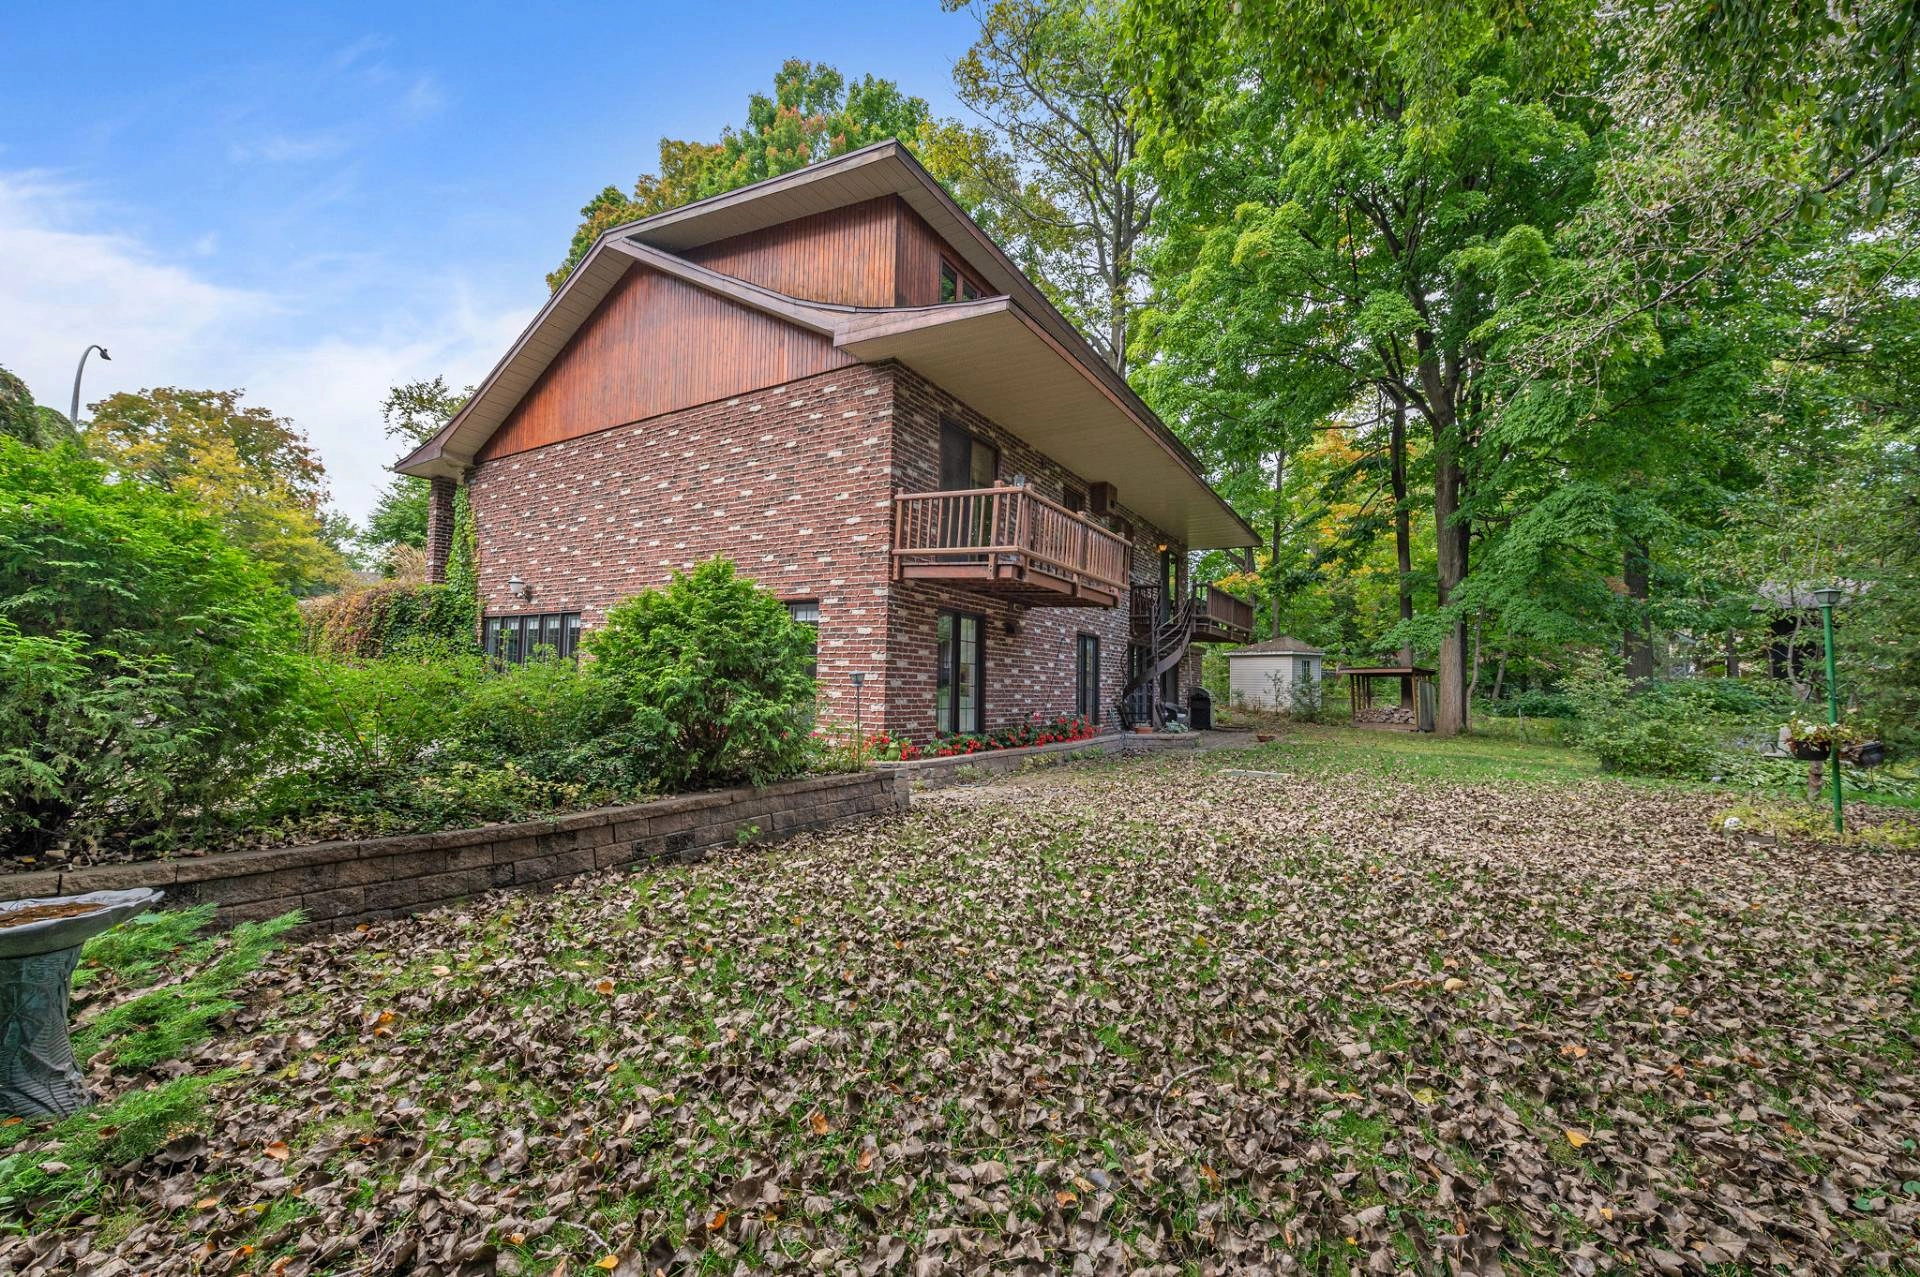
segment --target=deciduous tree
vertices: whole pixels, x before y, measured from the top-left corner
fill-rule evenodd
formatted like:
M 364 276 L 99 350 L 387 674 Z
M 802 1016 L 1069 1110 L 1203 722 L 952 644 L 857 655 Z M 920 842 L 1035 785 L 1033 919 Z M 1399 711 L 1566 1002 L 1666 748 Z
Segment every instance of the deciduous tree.
M 161 388 L 136 393 L 119 393 L 95 405 L 84 435 L 85 446 L 122 481 L 140 483 L 184 496 L 218 522 L 229 540 L 267 566 L 274 579 L 297 594 L 311 593 L 343 580 L 348 567 L 340 551 L 328 543 L 323 508 L 327 493 L 325 469 L 318 455 L 292 422 L 263 406 L 241 406 L 242 392 Z
M 1147 269 L 1143 251 L 1151 241 L 1160 194 L 1151 170 L 1136 163 L 1140 139 L 1136 90 L 1119 66 L 1119 6 L 1107 0 L 942 0 L 945 9 L 966 11 L 977 24 L 977 39 L 953 69 L 959 99 L 988 123 L 985 145 L 940 149 L 940 170 L 976 190 L 992 229 L 1014 246 L 1058 307 L 1083 330 L 1116 370 L 1127 373 L 1134 316 L 1144 300 Z
M 584 206 L 566 259 L 546 280 L 556 291 L 602 233 L 615 225 L 812 164 L 889 137 L 913 144 L 933 118 L 925 99 L 905 94 L 895 82 L 868 75 L 851 82 L 832 66 L 791 58 L 776 72 L 772 94 L 751 94 L 744 123 L 724 128 L 719 142 L 707 143 L 661 138 L 657 172 L 639 176 L 630 196 L 614 186 L 606 187 Z

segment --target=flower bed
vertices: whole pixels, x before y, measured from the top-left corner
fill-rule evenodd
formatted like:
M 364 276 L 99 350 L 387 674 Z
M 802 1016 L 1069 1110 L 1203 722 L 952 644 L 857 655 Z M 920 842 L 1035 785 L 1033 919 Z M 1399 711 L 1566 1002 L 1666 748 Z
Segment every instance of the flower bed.
M 859 752 L 863 762 L 909 762 L 933 758 L 944 758 L 1090 739 L 1099 734 L 1099 729 L 1085 717 L 1065 716 L 1042 722 L 1037 716 L 1024 723 L 984 733 L 969 733 L 940 736 L 925 744 L 879 730 L 861 738 Z M 854 747 L 850 736 L 837 742 L 828 728 L 816 728 L 814 734 L 823 748 L 849 754 Z
M 1036 717 L 1026 723 L 981 734 L 959 734 L 940 737 L 916 757 L 948 757 L 1089 739 L 1096 735 L 1096 728 L 1087 718 L 1074 716 L 1043 722 Z

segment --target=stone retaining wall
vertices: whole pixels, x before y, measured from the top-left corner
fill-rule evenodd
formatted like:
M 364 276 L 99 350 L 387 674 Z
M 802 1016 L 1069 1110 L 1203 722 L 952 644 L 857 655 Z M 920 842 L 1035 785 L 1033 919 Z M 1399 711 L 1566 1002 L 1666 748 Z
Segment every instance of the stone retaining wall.
M 591 870 L 697 859 L 705 849 L 736 844 L 743 836 L 763 841 L 853 818 L 905 812 L 909 798 L 906 778 L 883 770 L 675 797 L 638 805 L 590 810 L 548 820 L 412 835 L 229 853 L 198 858 L 10 875 L 0 880 L 0 889 L 11 898 L 72 895 L 93 891 L 149 886 L 165 891 L 165 908 L 215 902 L 220 926 L 267 918 L 298 908 L 308 917 L 302 933 L 312 934 L 427 910 L 498 888 L 546 888 Z

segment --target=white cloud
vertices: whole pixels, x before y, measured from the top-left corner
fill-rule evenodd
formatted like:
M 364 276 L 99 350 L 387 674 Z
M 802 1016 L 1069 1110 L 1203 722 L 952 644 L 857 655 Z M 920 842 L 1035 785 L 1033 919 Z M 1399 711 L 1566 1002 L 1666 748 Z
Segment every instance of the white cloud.
M 401 101 L 401 112 L 404 119 L 417 123 L 438 114 L 444 105 L 445 97 L 432 75 L 422 75 L 411 84 Z
M 232 143 L 228 149 L 228 159 L 237 164 L 251 163 L 286 164 L 304 163 L 333 158 L 343 153 L 346 148 L 345 140 L 330 134 L 320 134 L 303 137 L 283 134 L 275 134 L 253 141 Z
M 340 73 L 386 50 L 392 43 L 391 38 L 383 35 L 370 34 L 352 42 L 338 50 L 332 55 L 327 64 L 332 73 Z
M 178 262 L 110 222 L 73 187 L 43 172 L 0 172 L 0 362 L 22 377 L 42 402 L 66 411 L 75 361 L 87 344 L 98 341 L 114 353 L 111 363 L 88 363 L 83 403 L 118 391 L 165 385 L 247 389 L 248 399 L 292 418 L 310 437 L 330 469 L 335 505 L 357 519 L 368 511 L 400 448 L 382 434 L 377 407 L 389 385 L 442 373 L 455 386 L 479 380 L 526 321 L 530 308 L 491 306 L 473 296 L 457 277 L 410 277 L 393 272 L 369 272 L 366 286 L 323 297 L 290 294 L 281 273 L 253 288 L 212 281 L 190 251 Z

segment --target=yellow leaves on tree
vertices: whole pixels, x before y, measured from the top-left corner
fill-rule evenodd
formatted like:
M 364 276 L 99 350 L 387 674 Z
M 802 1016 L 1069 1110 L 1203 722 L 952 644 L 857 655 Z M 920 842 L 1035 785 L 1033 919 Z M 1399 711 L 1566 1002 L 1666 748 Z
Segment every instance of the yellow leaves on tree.
M 160 388 L 137 393 L 118 393 L 97 404 L 83 436 L 85 447 L 120 479 L 154 486 L 184 497 L 217 521 L 229 540 L 265 565 L 278 581 L 298 594 L 347 580 L 348 566 L 340 551 L 328 543 L 323 507 L 328 493 L 324 466 L 304 435 L 290 421 L 261 406 L 241 407 L 240 392 Z

